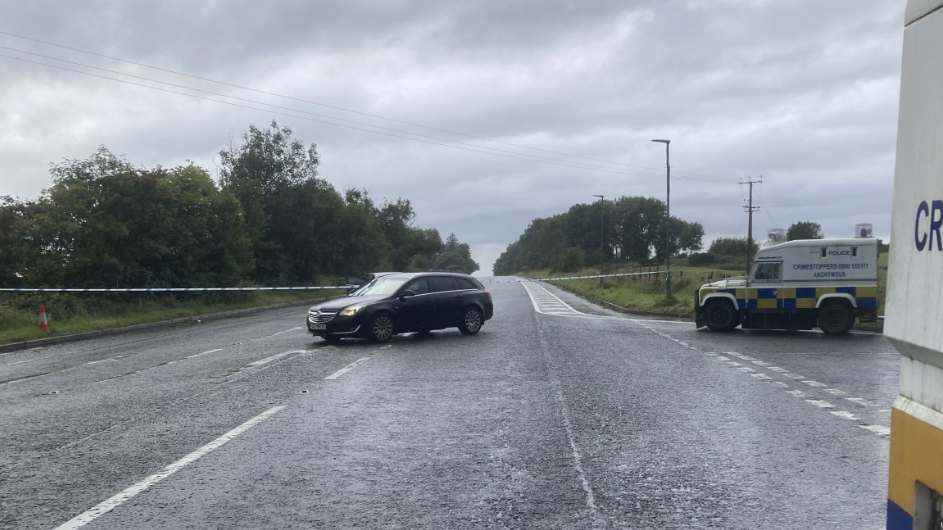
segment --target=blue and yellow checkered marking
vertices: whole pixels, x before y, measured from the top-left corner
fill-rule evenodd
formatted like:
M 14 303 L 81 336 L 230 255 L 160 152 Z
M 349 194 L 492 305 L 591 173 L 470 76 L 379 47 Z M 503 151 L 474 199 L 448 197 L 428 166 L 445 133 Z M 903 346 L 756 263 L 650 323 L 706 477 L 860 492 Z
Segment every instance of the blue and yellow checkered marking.
M 751 288 L 720 289 L 701 289 L 701 299 L 712 293 L 730 293 L 737 299 L 739 309 L 764 310 L 774 310 L 815 309 L 817 300 L 823 295 L 837 293 L 847 294 L 855 298 L 857 307 L 861 309 L 877 309 L 877 288 L 873 286 L 849 287 L 840 287 Z
M 943 490 L 943 430 L 897 408 L 891 410 L 891 429 L 888 484 L 888 503 L 886 529 L 891 530 L 912 530 L 915 505 L 915 484 L 920 482 L 938 493 Z

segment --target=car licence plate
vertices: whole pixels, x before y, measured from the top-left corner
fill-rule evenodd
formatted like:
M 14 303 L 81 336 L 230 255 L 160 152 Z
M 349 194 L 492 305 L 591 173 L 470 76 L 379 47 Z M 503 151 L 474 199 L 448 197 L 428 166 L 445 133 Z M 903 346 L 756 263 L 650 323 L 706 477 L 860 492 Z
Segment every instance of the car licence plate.
M 326 330 L 326 324 L 323 324 L 313 323 L 309 325 L 309 329 L 313 331 L 321 331 Z

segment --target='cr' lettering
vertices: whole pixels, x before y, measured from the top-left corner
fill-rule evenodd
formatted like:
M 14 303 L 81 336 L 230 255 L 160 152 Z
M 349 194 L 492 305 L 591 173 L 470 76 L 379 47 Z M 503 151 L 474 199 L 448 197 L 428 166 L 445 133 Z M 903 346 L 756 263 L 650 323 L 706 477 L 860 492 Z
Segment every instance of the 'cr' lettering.
M 926 248 L 933 251 L 933 243 L 935 238 L 938 251 L 943 250 L 943 236 L 941 236 L 941 228 L 943 228 L 943 201 L 939 200 L 932 200 L 932 209 L 925 200 L 918 205 L 915 221 L 915 244 L 918 251 L 922 251 Z M 929 229 L 926 231 L 921 231 L 921 214 L 929 220 Z

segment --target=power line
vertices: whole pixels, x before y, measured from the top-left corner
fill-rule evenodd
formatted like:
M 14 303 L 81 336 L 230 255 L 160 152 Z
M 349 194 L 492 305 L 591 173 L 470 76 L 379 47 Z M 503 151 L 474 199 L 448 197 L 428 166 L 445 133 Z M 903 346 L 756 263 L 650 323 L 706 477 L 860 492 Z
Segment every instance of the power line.
M 777 222 L 773 218 L 770 213 L 770 207 L 764 204 L 763 207 L 764 212 L 766 213 L 771 223 L 771 228 L 777 227 Z M 764 202 L 759 192 L 759 188 L 757 186 L 757 202 L 759 203 Z
M 272 104 L 261 101 L 201 89 L 189 86 L 159 80 L 77 62 L 0 45 L 0 48 L 77 66 L 169 86 L 236 100 L 257 105 L 261 105 L 292 112 L 300 113 L 321 118 L 329 119 L 382 130 L 452 143 L 460 145 L 513 155 L 523 156 L 533 160 L 553 161 L 571 165 L 578 168 L 611 171 L 618 171 L 614 168 L 609 168 L 537 156 L 489 147 L 423 134 L 330 116 Z M 645 175 L 645 173 L 622 170 L 618 173 L 636 174 Z M 115 78 L 106 78 L 117 81 Z
M 492 139 L 396 119 L 309 100 L 257 89 L 250 87 L 190 74 L 95 52 L 0 30 L 0 34 L 95 56 L 190 78 L 263 94 L 315 105 L 336 110 L 375 118 L 449 134 L 491 142 L 573 158 L 579 158 L 619 166 L 632 167 L 660 172 L 660 168 L 654 168 L 621 163 L 602 159 L 571 154 Z
M 630 172 L 625 170 L 609 169 L 596 166 L 586 166 L 559 160 L 533 157 L 522 153 L 516 154 L 509 154 L 481 149 L 494 149 L 480 146 L 476 149 L 400 135 L 366 128 L 379 126 L 366 125 L 362 127 L 340 123 L 336 123 L 299 115 L 246 105 L 168 89 L 101 75 L 56 65 L 49 64 L 4 54 L 0 54 L 1 57 L 75 73 L 150 89 L 228 105 L 258 111 L 356 130 L 435 145 L 495 156 L 542 163 L 564 167 L 624 175 L 629 174 L 637 174 L 645 176 L 655 176 L 642 173 Z M 327 117 L 327 119 L 342 120 L 338 118 Z M 418 135 L 414 133 L 405 132 L 404 134 Z
M 164 72 L 263 94 L 316 105 L 337 110 L 465 137 L 572 158 L 586 159 L 612 165 L 651 170 L 652 173 L 619 168 L 611 168 L 505 150 L 361 122 L 302 110 L 183 85 L 95 66 L 1 45 L 3 49 L 96 70 L 179 88 L 307 115 L 372 128 L 366 129 L 301 117 L 292 114 L 276 113 L 282 115 L 304 119 L 324 124 L 337 126 L 437 145 L 456 148 L 460 145 L 470 148 L 464 150 L 507 157 L 552 164 L 567 167 L 620 174 L 628 174 L 659 177 L 661 169 L 609 161 L 602 159 L 571 154 L 502 141 L 419 124 L 321 103 L 176 71 L 116 57 L 20 35 L 0 30 L 1 34 Z M 194 97 L 188 94 L 130 82 L 105 76 L 97 76 L 89 73 L 7 55 L 0 55 L 5 57 L 118 82 Z M 700 181 L 716 181 L 721 179 L 717 177 L 684 172 L 678 172 L 675 178 Z M 261 111 L 265 110 L 207 98 L 200 99 Z M 372 129 L 383 130 L 408 135 L 386 134 Z M 417 139 L 424 138 L 440 141 L 435 143 Z M 451 142 L 446 145 L 438 142 Z

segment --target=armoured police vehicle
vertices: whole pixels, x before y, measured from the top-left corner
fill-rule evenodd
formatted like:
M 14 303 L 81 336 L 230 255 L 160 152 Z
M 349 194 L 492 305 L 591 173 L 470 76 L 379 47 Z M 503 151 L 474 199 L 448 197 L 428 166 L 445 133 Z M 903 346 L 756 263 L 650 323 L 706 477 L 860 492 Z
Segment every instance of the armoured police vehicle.
M 735 277 L 703 285 L 695 293 L 695 316 L 698 329 L 705 326 L 714 331 L 730 331 L 736 327 L 762 329 L 812 329 L 817 326 L 828 335 L 837 335 L 847 333 L 857 320 L 875 322 L 877 307 L 878 242 L 875 238 L 797 240 L 766 246 L 758 251 L 749 277 Z
M 943 0 L 909 0 L 906 9 L 891 233 L 892 249 L 889 262 L 885 333 L 901 356 L 899 394 L 891 410 L 888 495 L 886 528 L 890 530 L 943 528 L 943 147 L 943 45 Z

